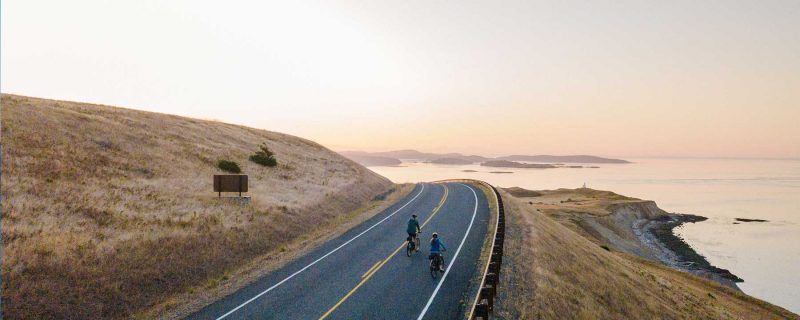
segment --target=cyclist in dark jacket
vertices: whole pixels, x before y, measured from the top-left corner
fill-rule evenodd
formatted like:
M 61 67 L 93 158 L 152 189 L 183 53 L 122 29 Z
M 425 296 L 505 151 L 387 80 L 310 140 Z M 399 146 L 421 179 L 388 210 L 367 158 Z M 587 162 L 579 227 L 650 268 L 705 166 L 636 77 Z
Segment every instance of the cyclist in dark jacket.
M 407 232 L 409 236 L 409 241 L 415 241 L 418 233 L 422 230 L 417 220 L 417 215 L 413 214 L 411 219 L 408 221 L 407 228 Z M 419 248 L 417 246 L 416 251 L 419 251 Z

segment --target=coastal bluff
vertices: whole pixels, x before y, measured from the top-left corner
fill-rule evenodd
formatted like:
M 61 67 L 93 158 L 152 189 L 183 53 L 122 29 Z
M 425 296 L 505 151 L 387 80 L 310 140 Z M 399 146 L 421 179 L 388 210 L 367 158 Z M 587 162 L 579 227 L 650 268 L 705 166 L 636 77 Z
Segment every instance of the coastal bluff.
M 504 269 L 500 276 L 495 311 L 498 317 L 512 319 L 792 319 L 800 319 L 799 315 L 743 293 L 734 286 L 738 278 L 730 272 L 697 262 L 703 256 L 691 257 L 685 253 L 692 247 L 682 248 L 661 235 L 665 229 L 670 234 L 676 224 L 702 221 L 702 217 L 665 212 L 655 202 L 628 197 L 607 191 L 589 189 L 527 190 L 520 188 L 500 189 L 504 202 L 507 219 Z

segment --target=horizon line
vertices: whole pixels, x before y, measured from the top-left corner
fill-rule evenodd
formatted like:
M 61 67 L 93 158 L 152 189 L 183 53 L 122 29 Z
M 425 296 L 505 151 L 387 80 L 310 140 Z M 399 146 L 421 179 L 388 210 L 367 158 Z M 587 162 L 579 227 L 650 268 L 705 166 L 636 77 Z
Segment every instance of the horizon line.
M 582 156 L 607 157 L 613 157 L 617 159 L 625 160 L 625 158 L 632 159 L 708 159 L 731 160 L 787 160 L 800 161 L 800 157 L 767 157 L 745 156 L 686 156 L 664 155 L 642 155 L 628 156 L 604 155 L 582 154 L 556 154 L 534 153 L 516 153 L 489 155 L 476 153 L 452 152 L 434 152 L 422 151 L 412 148 L 408 148 L 386 149 L 382 151 L 365 151 L 351 148 L 349 149 L 332 149 L 336 153 L 351 152 L 362 152 L 366 154 L 406 151 L 412 151 L 422 153 L 427 153 L 440 155 L 447 154 L 458 154 L 464 156 L 479 156 L 489 158 L 493 158 L 516 155 L 527 156 Z

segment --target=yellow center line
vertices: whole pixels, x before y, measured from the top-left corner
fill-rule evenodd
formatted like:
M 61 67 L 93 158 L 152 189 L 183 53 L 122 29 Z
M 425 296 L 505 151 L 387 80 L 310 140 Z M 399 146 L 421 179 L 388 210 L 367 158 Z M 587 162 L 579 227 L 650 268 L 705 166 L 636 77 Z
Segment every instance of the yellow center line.
M 444 189 L 444 194 L 442 198 L 433 212 L 423 223 L 420 227 L 421 230 L 436 214 L 442 206 L 448 196 L 449 190 L 446 185 L 443 185 Z
M 379 265 L 381 261 L 379 261 L 375 263 L 368 271 L 363 274 L 361 278 L 363 278 L 367 276 L 369 274 Z
M 385 259 L 379 261 L 362 276 L 362 280 L 341 299 L 318 319 L 323 320 L 342 304 L 365 283 L 394 256 L 407 244 L 404 242 Z M 420 228 L 428 223 L 431 219 L 431 218 L 437 214 L 443 205 L 448 195 L 448 189 L 446 185 L 442 185 L 444 188 L 444 193 L 442 198 L 431 214 L 421 226 Z

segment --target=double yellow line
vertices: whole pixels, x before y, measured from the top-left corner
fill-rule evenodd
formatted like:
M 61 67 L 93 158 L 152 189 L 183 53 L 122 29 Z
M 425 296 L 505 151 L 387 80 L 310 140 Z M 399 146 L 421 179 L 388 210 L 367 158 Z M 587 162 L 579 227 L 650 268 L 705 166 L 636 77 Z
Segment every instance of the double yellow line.
M 378 261 L 368 270 L 361 276 L 362 280 L 341 299 L 318 319 L 322 320 L 327 317 L 342 304 L 364 284 L 395 255 L 407 244 L 404 242 L 386 258 Z M 446 185 L 442 184 L 444 189 L 444 193 L 441 199 L 428 218 L 423 223 L 420 227 L 420 229 L 426 225 L 440 210 L 448 196 L 449 190 Z

